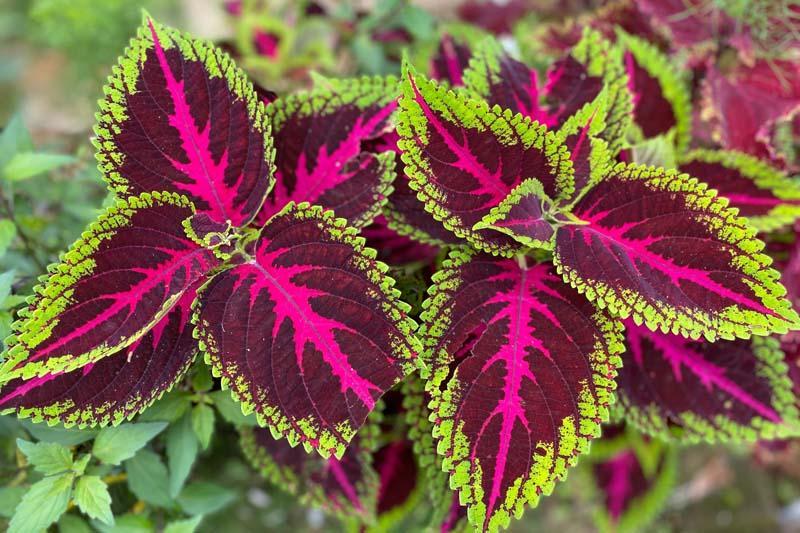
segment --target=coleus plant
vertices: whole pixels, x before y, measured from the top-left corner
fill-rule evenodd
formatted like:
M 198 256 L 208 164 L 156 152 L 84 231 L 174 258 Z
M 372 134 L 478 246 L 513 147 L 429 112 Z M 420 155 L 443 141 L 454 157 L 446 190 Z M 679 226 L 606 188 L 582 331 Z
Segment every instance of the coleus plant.
M 800 323 L 756 232 L 783 226 L 797 219 L 800 189 L 778 171 L 738 152 L 685 151 L 689 141 L 682 82 L 656 50 L 624 35 L 615 44 L 590 29 L 543 77 L 490 39 L 466 45 L 446 37 L 432 59 L 430 79 L 406 61 L 400 78 L 316 79 L 314 89 L 265 100 L 223 51 L 147 19 L 111 77 L 99 112 L 95 143 L 101 171 L 119 200 L 92 225 L 42 280 L 16 325 L 0 368 L 0 409 L 39 421 L 84 426 L 114 424 L 135 416 L 178 382 L 199 352 L 246 412 L 255 412 L 262 428 L 241 430 L 245 454 L 270 479 L 337 514 L 371 525 L 413 507 L 424 477 L 438 507 L 428 522 L 444 532 L 470 522 L 476 530 L 499 530 L 553 489 L 612 415 L 659 439 L 751 439 L 795 433 L 798 415 L 778 339 L 767 336 L 800 328 Z M 360 229 L 380 248 L 405 236 L 423 247 L 402 255 L 425 262 L 441 247 L 418 328 L 375 249 L 366 247 Z M 635 142 L 661 135 L 671 141 L 678 170 L 639 163 Z M 380 421 L 380 398 L 403 380 L 402 423 L 389 430 Z M 600 485 L 612 483 L 617 468 L 643 479 L 653 474 L 624 452 L 596 471 Z M 615 502 L 609 513 L 617 521 L 626 502 Z

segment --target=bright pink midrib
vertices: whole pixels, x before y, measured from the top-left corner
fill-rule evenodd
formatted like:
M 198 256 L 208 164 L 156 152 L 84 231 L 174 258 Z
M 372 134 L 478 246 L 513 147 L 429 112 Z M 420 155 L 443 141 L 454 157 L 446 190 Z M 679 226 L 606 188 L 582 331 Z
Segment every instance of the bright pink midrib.
M 608 510 L 609 514 L 614 520 L 618 520 L 624 511 L 626 502 L 631 495 L 632 489 L 630 481 L 630 474 L 636 464 L 637 460 L 633 452 L 626 451 L 609 461 L 609 465 L 611 469 L 611 475 L 607 486 L 608 496 Z
M 193 270 L 185 265 L 194 261 L 196 255 L 203 255 L 207 252 L 199 247 L 183 255 L 173 263 L 166 265 L 158 265 L 157 270 L 145 269 L 156 273 L 153 277 L 149 276 L 124 294 L 128 295 L 128 299 L 115 298 L 115 303 L 105 310 L 101 314 L 82 326 L 63 336 L 43 350 L 35 351 L 27 360 L 20 364 L 39 360 L 58 348 L 91 330 L 99 324 L 115 315 L 126 307 L 133 309 L 140 300 L 139 295 L 144 294 L 163 281 L 165 281 L 165 291 L 169 289 L 168 281 L 176 270 L 186 267 L 187 275 Z M 80 304 L 84 305 L 98 299 L 106 299 L 116 296 L 112 294 L 107 294 Z M 173 257 L 178 255 L 175 250 L 161 250 L 163 251 L 172 252 Z M 74 311 L 78 306 L 70 308 Z M 194 280 L 186 280 L 190 283 Z
M 216 182 L 222 183 L 224 179 L 224 171 L 227 166 L 227 147 L 218 166 L 214 163 L 210 151 L 210 138 L 211 120 L 210 116 L 203 132 L 198 131 L 190 110 L 184 91 L 184 81 L 178 82 L 174 76 L 168 63 L 166 55 L 155 30 L 152 20 L 148 20 L 158 61 L 166 80 L 166 87 L 173 101 L 175 113 L 169 117 L 169 121 L 178 131 L 182 141 L 184 151 L 191 161 L 187 165 L 171 160 L 176 169 L 195 179 L 199 173 L 205 179 L 208 188 L 200 189 L 176 182 L 175 185 L 207 200 L 209 191 L 223 221 L 231 220 L 215 186 Z M 217 175 L 211 176 L 212 171 Z
M 734 207 L 745 205 L 760 206 L 765 206 L 772 207 L 784 204 L 792 205 L 796 205 L 800 204 L 800 199 L 790 200 L 783 200 L 775 197 L 763 198 L 756 197 L 743 194 L 730 194 L 723 192 L 719 192 L 719 195 L 729 200 Z
M 400 458 L 403 451 L 403 443 L 401 442 L 390 444 L 384 461 L 379 472 L 380 486 L 378 500 L 381 500 L 386 493 L 390 488 L 387 484 L 388 481 L 397 470 L 400 463 Z
M 741 295 L 715 282 L 708 277 L 711 271 L 703 271 L 675 265 L 664 258 L 647 250 L 641 246 L 664 238 L 654 237 L 650 240 L 630 241 L 623 234 L 631 228 L 636 226 L 640 222 L 631 222 L 615 230 L 598 223 L 598 219 L 607 214 L 601 213 L 590 216 L 578 215 L 581 219 L 591 224 L 582 226 L 575 226 L 569 229 L 573 234 L 584 232 L 584 242 L 591 247 L 591 241 L 587 233 L 591 232 L 605 238 L 630 251 L 633 257 L 637 257 L 664 273 L 679 286 L 679 280 L 684 280 L 692 282 L 708 290 L 716 293 L 744 307 L 772 316 L 777 316 L 777 313 L 758 302 L 745 298 Z M 756 281 L 740 272 L 741 277 Z M 683 236 L 667 236 L 679 238 L 690 238 Z
M 596 109 L 590 117 L 586 125 L 582 129 L 578 139 L 573 150 L 571 154 L 571 160 L 574 162 L 579 153 L 586 138 L 589 130 L 593 121 L 596 111 Z
M 333 328 L 346 329 L 344 324 L 321 317 L 314 312 L 310 303 L 311 297 L 324 295 L 324 293 L 295 285 L 290 280 L 294 276 L 313 269 L 311 266 L 290 268 L 268 268 L 262 265 L 273 265 L 274 261 L 285 249 L 271 254 L 259 253 L 257 260 L 248 263 L 260 273 L 267 282 L 267 288 L 275 303 L 276 318 L 272 335 L 275 339 L 284 318 L 289 318 L 295 325 L 295 346 L 299 367 L 303 370 L 302 357 L 306 342 L 311 342 L 322 352 L 322 356 L 335 376 L 339 378 L 342 392 L 352 390 L 370 411 L 374 408 L 375 402 L 370 391 L 380 392 L 380 388 L 360 376 L 350 364 L 345 354 L 341 352 L 333 334 Z M 309 317 L 318 317 L 317 324 Z M 290 309 L 285 309 L 281 302 L 288 305 Z M 321 332 L 317 325 L 326 329 Z
M 292 194 L 288 194 L 282 180 L 279 175 L 276 185 L 272 202 L 276 212 L 291 200 L 298 201 L 308 201 L 312 203 L 326 192 L 346 181 L 351 175 L 342 172 L 345 164 L 359 154 L 361 150 L 361 141 L 374 131 L 381 122 L 386 120 L 396 107 L 394 103 L 385 106 L 367 121 L 362 123 L 361 116 L 351 130 L 347 138 L 343 140 L 333 152 L 328 154 L 325 144 L 321 147 L 311 173 L 307 173 L 306 152 L 302 150 L 296 164 L 295 173 L 295 186 Z
M 725 370 L 705 360 L 701 354 L 694 354 L 686 344 L 686 340 L 677 336 L 669 336 L 656 334 L 640 326 L 636 326 L 627 320 L 626 327 L 629 331 L 630 344 L 640 347 L 642 338 L 646 338 L 661 352 L 672 368 L 675 378 L 679 383 L 683 381 L 681 366 L 685 367 L 698 377 L 709 392 L 715 387 L 725 392 L 738 401 L 754 410 L 761 416 L 773 422 L 779 423 L 782 419 L 778 413 L 755 398 L 725 376 Z M 643 363 L 641 350 L 634 350 L 635 361 L 642 368 Z M 680 342 L 681 346 L 675 344 Z
M 357 493 L 347 476 L 338 460 L 332 458 L 328 460 L 328 467 L 339 485 L 346 496 L 358 511 L 362 512 L 364 510 Z
M 474 177 L 485 191 L 493 194 L 493 200 L 489 202 L 491 206 L 506 196 L 510 191 L 500 179 L 502 172 L 502 161 L 499 162 L 497 172 L 492 174 L 476 159 L 467 146 L 458 143 L 440 123 L 439 119 L 428 105 L 424 98 L 419 91 L 414 79 L 409 75 L 409 80 L 415 95 L 415 100 L 427 118 L 428 124 L 432 125 L 448 146 L 458 157 L 458 161 L 448 165 L 465 172 Z M 479 194 L 481 189 L 469 191 L 459 191 Z M 439 186 L 444 186 L 438 181 Z
M 443 42 L 443 49 L 446 65 L 451 83 L 455 86 L 463 85 L 463 81 L 461 69 L 458 63 L 458 56 L 453 41 L 448 37 Z

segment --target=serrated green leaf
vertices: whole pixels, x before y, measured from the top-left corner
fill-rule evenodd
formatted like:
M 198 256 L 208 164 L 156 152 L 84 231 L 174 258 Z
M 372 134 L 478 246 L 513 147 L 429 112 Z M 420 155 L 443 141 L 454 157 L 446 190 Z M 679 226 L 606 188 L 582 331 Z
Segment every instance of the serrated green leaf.
M 14 155 L 8 162 L 3 169 L 2 176 L 6 181 L 13 182 L 22 181 L 53 170 L 57 168 L 74 162 L 76 160 L 72 156 L 39 152 L 21 152 Z
M 164 529 L 164 533 L 194 533 L 199 524 L 203 520 L 203 515 L 199 515 L 192 518 L 169 523 Z
M 111 498 L 109 494 L 107 484 L 97 476 L 81 476 L 76 483 L 73 497 L 76 504 L 86 515 L 110 525 L 114 525 L 114 518 L 111 509 Z
M 26 457 L 35 470 L 46 475 L 59 474 L 72 469 L 73 463 L 72 452 L 67 448 L 57 443 L 50 443 L 44 442 L 34 443 L 17 438 L 17 445 L 20 450 Z
M 236 426 L 249 426 L 254 427 L 258 425 L 255 414 L 246 415 L 243 413 L 241 405 L 233 399 L 228 391 L 215 391 L 209 395 L 212 399 L 219 413 L 224 420 Z
M 99 433 L 96 430 L 84 429 L 65 428 L 56 426 L 50 427 L 43 424 L 34 423 L 29 420 L 24 420 L 20 422 L 26 430 L 35 438 L 40 441 L 58 443 L 67 446 L 74 446 L 85 442 L 95 437 Z
M 165 394 L 161 399 L 157 401 L 137 418 L 139 422 L 151 422 L 155 421 L 174 422 L 179 419 L 191 406 L 191 402 L 190 395 L 184 391 L 174 390 L 169 393 Z
M 22 498 L 9 525 L 8 533 L 27 533 L 45 530 L 51 524 L 57 521 L 66 510 L 70 499 L 73 477 L 72 473 L 55 476 L 48 476 L 32 485 Z
M 221 509 L 233 501 L 236 497 L 236 493 L 230 489 L 212 483 L 204 482 L 192 483 L 184 489 L 178 497 L 177 500 L 183 510 L 187 513 L 191 515 L 211 514 Z
M 118 426 L 104 428 L 96 437 L 93 448 L 93 454 L 102 461 L 109 464 L 117 464 L 132 457 L 153 438 L 167 427 L 167 422 L 152 422 L 149 423 L 122 424 Z
M 191 379 L 192 387 L 196 392 L 208 392 L 213 386 L 213 380 L 210 368 L 206 365 L 201 363 L 197 365 Z
M 209 446 L 214 429 L 215 418 L 213 409 L 209 406 L 204 404 L 198 404 L 193 410 L 191 416 L 192 427 L 202 448 L 205 449 Z
M 128 478 L 128 485 L 132 492 L 141 500 L 160 507 L 171 507 L 172 499 L 169 494 L 169 479 L 167 469 L 157 454 L 147 449 L 141 449 L 133 458 L 126 461 L 125 466 Z
M 199 450 L 199 444 L 192 425 L 191 417 L 187 412 L 180 421 L 170 427 L 166 435 L 166 451 L 169 468 L 169 494 L 174 498 L 180 493 L 195 461 Z
M 15 509 L 22 499 L 26 491 L 26 487 L 16 486 L 18 487 L 4 487 L 0 488 L 0 516 L 8 518 L 12 516 Z
M 633 162 L 651 166 L 667 168 L 675 168 L 677 164 L 676 152 L 673 139 L 674 137 L 674 130 L 669 133 L 644 140 L 631 147 Z
M 0 221 L 0 257 L 2 257 L 7 251 L 16 235 L 16 226 L 9 220 L 5 219 Z

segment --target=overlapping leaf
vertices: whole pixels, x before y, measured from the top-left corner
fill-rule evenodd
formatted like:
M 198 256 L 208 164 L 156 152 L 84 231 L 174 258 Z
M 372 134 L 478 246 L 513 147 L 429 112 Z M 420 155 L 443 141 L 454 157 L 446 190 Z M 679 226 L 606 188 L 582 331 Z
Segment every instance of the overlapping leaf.
M 430 61 L 430 72 L 433 79 L 447 82 L 452 86 L 459 86 L 463 85 L 463 72 L 467 68 L 472 52 L 468 45 L 455 39 L 449 34 L 445 33 L 441 38 L 436 51 Z
M 298 497 L 305 503 L 316 506 L 345 519 L 356 517 L 361 521 L 371 522 L 374 518 L 379 480 L 370 463 L 370 452 L 358 440 L 354 441 L 340 459 L 332 458 L 325 459 L 315 453 L 309 454 L 301 447 L 292 447 L 286 440 L 274 438 L 266 428 L 241 428 L 241 445 L 246 457 L 269 482 Z
M 399 143 L 411 186 L 425 203 L 426 209 L 459 237 L 465 238 L 478 248 L 502 255 L 512 255 L 520 247 L 509 237 L 493 230 L 474 230 L 473 225 L 482 219 L 525 179 L 534 176 L 541 182 L 545 194 L 554 199 L 568 196 L 573 192 L 572 169 L 566 149 L 555 135 L 521 115 L 512 115 L 510 111 L 499 114 L 489 108 L 485 101 L 472 99 L 453 93 L 406 68 L 404 72 L 403 88 L 397 129 L 401 139 Z
M 521 266 L 516 262 L 473 252 L 455 251 L 436 276 L 424 314 L 421 335 L 432 374 L 428 382 L 436 439 L 452 487 L 460 492 L 461 501 L 467 504 L 469 519 L 476 528 L 493 531 L 508 525 L 512 516 L 519 517 L 527 504 L 536 504 L 540 495 L 551 493 L 555 483 L 588 447 L 588 441 L 599 433 L 599 422 L 607 417 L 622 340 L 618 325 L 567 285 L 546 265 Z
M 313 90 L 294 93 L 278 99 L 266 109 L 271 121 L 276 151 L 276 184 L 259 214 L 258 223 L 262 225 L 290 201 L 307 202 L 330 209 L 354 226 L 365 226 L 379 213 L 391 190 L 391 184 L 395 175 L 393 151 L 377 154 L 366 151 L 368 142 L 380 137 L 391 128 L 392 114 L 396 107 L 395 92 L 396 78 L 365 78 L 350 80 L 321 80 Z
M 682 158 L 679 168 L 706 183 L 712 188 L 717 190 L 719 195 L 727 198 L 732 206 L 739 209 L 739 214 L 747 218 L 752 225 L 761 231 L 770 231 L 792 223 L 800 216 L 800 185 L 787 177 L 777 169 L 753 157 L 739 152 L 696 150 Z
M 346 446 L 382 394 L 415 368 L 418 351 L 413 322 L 406 316 L 407 304 L 401 303 L 383 264 L 376 261 L 374 250 L 365 249 L 355 230 L 319 207 L 291 204 L 272 218 L 252 247 L 252 257 L 215 277 L 201 292 L 197 312 L 198 334 L 209 362 L 245 408 L 256 412 L 260 421 L 288 438 L 292 446 L 300 442 L 327 457 L 331 454 L 341 457 Z
M 750 440 L 772 438 L 792 431 L 792 424 L 797 424 L 797 413 L 792 394 L 792 386 L 778 341 L 772 338 L 755 337 L 751 340 L 718 341 L 710 343 L 650 331 L 627 320 L 627 349 L 619 378 L 618 399 L 629 421 L 649 433 L 666 437 L 674 436 L 692 440 Z
M 161 320 L 195 281 L 218 264 L 213 252 L 200 246 L 185 234 L 182 223 L 193 215 L 193 208 L 186 198 L 173 193 L 146 193 L 119 202 L 104 213 L 65 254 L 60 263 L 52 266 L 48 277 L 35 290 L 36 294 L 28 308 L 20 313 L 21 318 L 8 344 L 9 349 L 0 371 L 3 383 L 19 377 L 27 379 L 71 371 L 129 346 Z
M 35 421 L 60 422 L 67 426 L 77 425 L 81 427 L 118 423 L 142 411 L 176 383 L 191 365 L 197 350 L 190 323 L 191 305 L 195 298 L 197 284 L 186 291 L 175 306 L 151 329 L 127 348 L 70 372 L 54 372 L 28 380 L 17 378 L 0 388 L 0 411 L 14 412 L 20 417 L 29 417 Z
M 272 184 L 272 160 L 274 153 L 269 123 L 263 106 L 249 81 L 226 54 L 209 43 L 194 39 L 148 19 L 114 70 L 105 91 L 106 97 L 101 101 L 95 142 L 100 169 L 116 194 L 125 198 L 146 192 L 165 191 L 176 192 L 188 196 L 200 212 L 207 213 L 219 222 L 229 221 L 235 226 L 243 226 L 255 216 Z
M 617 164 L 606 177 L 579 200 L 572 211 L 581 223 L 563 225 L 557 230 L 554 261 L 565 280 L 580 291 L 622 317 L 632 316 L 636 323 L 690 337 L 731 338 L 779 332 L 798 325 L 798 317 L 784 298 L 785 290 L 778 281 L 778 273 L 769 268 L 770 259 L 762 253 L 763 243 L 755 238 L 755 231 L 707 187 L 686 174 L 636 165 Z

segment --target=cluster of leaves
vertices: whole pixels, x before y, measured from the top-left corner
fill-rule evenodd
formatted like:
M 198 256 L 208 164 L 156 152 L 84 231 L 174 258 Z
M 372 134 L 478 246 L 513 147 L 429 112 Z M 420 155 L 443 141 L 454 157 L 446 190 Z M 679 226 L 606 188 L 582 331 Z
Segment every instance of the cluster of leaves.
M 16 529 L 47 527 L 73 503 L 97 523 L 112 521 L 105 484 L 124 460 L 128 486 L 141 501 L 166 508 L 175 528 L 194 529 L 199 519 L 182 519 L 184 484 L 197 454 L 211 439 L 216 411 L 240 427 L 243 452 L 267 479 L 358 528 L 502 529 L 555 488 L 612 417 L 625 428 L 607 428 L 588 471 L 605 504 L 597 519 L 611 529 L 642 523 L 664 499 L 674 471 L 674 454 L 662 441 L 744 441 L 796 435 L 800 424 L 788 363 L 796 358 L 795 253 L 782 265 L 789 298 L 762 238 L 791 226 L 800 215 L 800 186 L 780 168 L 745 152 L 702 145 L 692 136 L 691 91 L 671 58 L 649 42 L 617 28 L 611 36 L 592 24 L 541 73 L 513 56 L 493 38 L 469 32 L 446 34 L 427 58 L 403 61 L 401 77 L 315 78 L 313 89 L 280 95 L 252 85 L 224 51 L 147 18 L 113 73 L 100 103 L 95 142 L 100 170 L 116 199 L 44 276 L 15 323 L 0 368 L 0 410 L 53 425 L 103 427 L 90 449 L 21 441 L 20 450 L 44 477 L 26 490 L 11 525 Z M 183 404 L 165 438 L 169 468 L 144 444 L 167 426 L 150 421 L 157 401 Z M 44 496 L 52 503 L 33 525 L 23 520 Z M 105 445 L 126 432 L 141 436 L 118 448 Z M 789 107 L 764 122 L 739 126 L 770 129 Z M 721 120 L 733 120 L 720 103 Z

